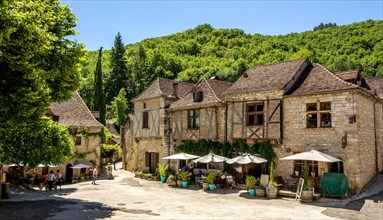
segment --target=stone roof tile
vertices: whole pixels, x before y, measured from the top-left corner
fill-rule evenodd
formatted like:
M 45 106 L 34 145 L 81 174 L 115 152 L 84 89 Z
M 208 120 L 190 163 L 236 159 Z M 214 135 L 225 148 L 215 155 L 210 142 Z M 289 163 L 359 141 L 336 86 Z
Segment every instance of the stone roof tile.
M 53 103 L 49 108 L 54 115 L 59 117 L 58 123 L 66 125 L 70 127 L 103 127 L 103 125 L 96 120 L 80 96 L 77 92 L 72 92 L 72 98 L 68 100 L 63 102 Z
M 148 99 L 155 98 L 162 96 L 171 96 L 173 93 L 173 85 L 174 83 L 178 83 L 178 96 L 181 97 L 187 93 L 194 85 L 195 84 L 184 82 L 179 82 L 172 80 L 160 78 L 158 78 L 152 82 L 150 86 L 139 95 L 131 101 L 139 101 Z
M 218 104 L 222 102 L 223 97 L 222 93 L 232 85 L 231 83 L 223 81 L 211 79 L 203 79 L 195 85 L 193 89 L 192 89 L 184 96 L 182 98 L 171 104 L 170 109 L 189 108 L 197 108 L 203 106 L 213 106 Z M 193 102 L 193 92 L 198 91 L 203 92 L 203 100 L 200 102 Z
M 255 92 L 271 90 L 278 89 L 283 89 L 292 79 L 306 60 L 301 58 L 297 59 L 284 62 L 265 65 L 261 66 L 257 66 L 249 69 L 227 90 L 223 93 L 226 95 L 227 94 L 249 92 Z

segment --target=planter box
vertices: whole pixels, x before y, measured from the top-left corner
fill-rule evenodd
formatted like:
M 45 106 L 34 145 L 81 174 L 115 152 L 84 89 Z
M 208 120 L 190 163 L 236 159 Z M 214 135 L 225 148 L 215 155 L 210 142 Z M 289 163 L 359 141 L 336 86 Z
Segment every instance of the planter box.
M 260 189 L 256 189 L 256 196 L 259 197 L 265 197 L 265 189 L 259 188 Z
M 312 190 L 302 190 L 302 193 L 300 198 L 303 200 L 308 201 L 312 201 L 313 199 L 313 194 Z
M 177 185 L 178 187 L 182 187 L 182 181 L 181 180 L 177 180 Z
M 177 185 L 176 181 L 167 181 L 168 186 L 174 186 L 172 187 L 176 186 L 177 186 Z
M 204 190 L 209 190 L 209 183 L 203 182 L 202 185 Z
M 268 198 L 273 199 L 277 198 L 278 190 L 278 188 L 276 187 L 266 187 L 266 194 Z

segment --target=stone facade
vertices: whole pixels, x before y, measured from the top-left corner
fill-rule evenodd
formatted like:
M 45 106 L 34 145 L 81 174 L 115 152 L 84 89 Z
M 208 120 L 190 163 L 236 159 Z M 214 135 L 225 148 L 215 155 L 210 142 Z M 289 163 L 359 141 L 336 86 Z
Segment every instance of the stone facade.
M 279 158 L 291 155 L 295 152 L 301 152 L 315 149 L 343 160 L 344 166 L 344 172 L 349 180 L 350 190 L 353 192 L 360 192 L 365 185 L 376 175 L 375 158 L 374 115 L 374 100 L 359 93 L 344 92 L 342 93 L 336 93 L 319 95 L 286 97 L 284 99 L 284 144 L 276 151 Z M 318 102 L 331 102 L 331 127 L 325 128 L 307 128 L 307 120 L 306 103 L 315 103 Z M 278 161 L 275 174 L 287 177 L 293 174 L 294 170 L 294 162 L 290 161 Z M 376 123 L 378 136 L 377 148 L 382 150 L 382 105 L 378 104 L 375 116 L 378 122 Z M 319 176 L 321 176 L 323 171 L 329 171 L 329 164 L 325 163 L 318 163 Z M 356 114 L 356 122 L 350 122 L 349 117 Z M 342 145 L 342 138 L 345 142 L 345 136 L 347 143 Z M 379 165 L 383 162 L 380 154 Z

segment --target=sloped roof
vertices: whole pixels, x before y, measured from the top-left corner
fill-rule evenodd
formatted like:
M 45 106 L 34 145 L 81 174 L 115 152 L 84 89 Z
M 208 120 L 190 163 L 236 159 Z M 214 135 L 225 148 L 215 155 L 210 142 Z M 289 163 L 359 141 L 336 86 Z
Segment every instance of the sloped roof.
M 358 71 L 360 70 L 347 70 L 349 71 L 345 71 L 336 73 L 334 74 L 340 78 L 345 81 L 352 80 L 357 80 L 360 72 Z
M 212 105 L 222 102 L 223 96 L 223 92 L 229 88 L 232 84 L 228 82 L 218 80 L 210 79 L 203 79 L 195 85 L 193 89 L 192 89 L 184 96 L 182 98 L 171 104 L 170 109 L 196 107 Z M 203 100 L 200 102 L 193 102 L 193 92 L 196 91 L 201 91 L 203 94 Z
M 109 131 L 111 133 L 118 136 L 120 135 L 116 129 L 115 126 L 116 120 L 112 119 L 108 119 L 107 121 L 106 119 L 106 127 Z
M 278 89 L 283 89 L 292 79 L 306 60 L 301 58 L 297 59 L 279 63 L 277 63 L 254 67 L 247 70 L 229 89 L 224 92 L 224 95 L 233 93 L 252 92 L 264 91 Z
M 314 94 L 325 93 L 334 91 L 354 89 L 361 89 L 361 87 L 345 81 L 338 77 L 334 74 L 319 64 L 314 64 L 306 79 L 304 81 L 291 95 L 301 95 Z
M 103 127 L 103 125 L 96 120 L 80 96 L 77 92 L 72 92 L 72 98 L 66 101 L 58 103 L 53 103 L 50 107 L 50 111 L 55 115 L 60 117 L 58 123 L 66 125 L 70 127 Z
M 165 79 L 161 78 L 158 78 L 152 82 L 150 86 L 139 95 L 131 101 L 138 101 L 143 100 L 160 97 L 161 96 L 171 96 L 173 93 L 173 85 L 174 83 L 178 83 L 178 96 L 181 97 L 185 95 L 193 86 L 194 84 L 190 83 L 174 81 L 174 80 Z
M 376 94 L 379 98 L 383 99 L 383 76 L 377 76 L 373 77 L 364 77 L 365 82 L 366 82 L 370 89 L 374 90 L 376 90 L 371 92 Z

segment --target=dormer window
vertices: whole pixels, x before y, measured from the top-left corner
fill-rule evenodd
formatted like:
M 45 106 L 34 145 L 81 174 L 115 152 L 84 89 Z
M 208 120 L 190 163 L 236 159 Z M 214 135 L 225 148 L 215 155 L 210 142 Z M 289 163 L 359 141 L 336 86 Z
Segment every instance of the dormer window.
M 203 99 L 203 93 L 200 91 L 195 91 L 197 92 L 193 92 L 193 102 L 201 102 Z

